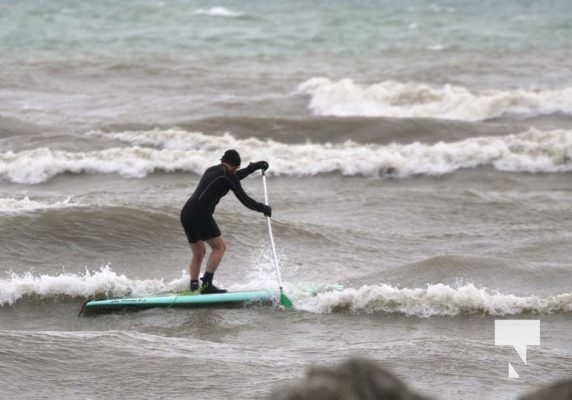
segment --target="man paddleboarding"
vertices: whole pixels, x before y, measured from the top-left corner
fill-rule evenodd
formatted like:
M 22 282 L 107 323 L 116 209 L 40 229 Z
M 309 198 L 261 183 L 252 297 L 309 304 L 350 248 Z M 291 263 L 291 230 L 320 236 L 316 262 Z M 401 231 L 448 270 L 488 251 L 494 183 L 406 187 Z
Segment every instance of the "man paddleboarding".
M 240 169 L 241 159 L 239 153 L 232 149 L 226 151 L 221 159 L 221 163 L 211 167 L 206 170 L 193 194 L 186 203 L 181 212 L 180 219 L 192 251 L 192 257 L 190 265 L 190 291 L 200 290 L 201 294 L 225 293 L 226 290 L 217 288 L 213 283 L 213 276 L 221 261 L 226 249 L 226 244 L 213 216 L 216 206 L 222 197 L 232 190 L 241 203 L 248 208 L 263 213 L 266 217 L 271 217 L 271 207 L 256 201 L 247 195 L 242 188 L 240 181 L 257 170 L 266 170 L 269 166 L 266 161 L 251 163 L 246 168 Z M 205 242 L 211 247 L 211 253 L 208 258 L 205 273 L 201 278 L 203 284 L 199 285 L 199 276 L 202 262 L 206 253 L 206 247 Z

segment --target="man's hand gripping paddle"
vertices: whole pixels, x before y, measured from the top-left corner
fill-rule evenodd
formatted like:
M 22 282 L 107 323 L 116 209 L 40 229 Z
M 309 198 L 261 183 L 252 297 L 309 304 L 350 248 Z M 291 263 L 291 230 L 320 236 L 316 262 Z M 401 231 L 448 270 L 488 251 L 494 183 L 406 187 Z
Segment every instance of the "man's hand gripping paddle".
M 272 249 L 276 274 L 279 285 L 280 291 L 280 304 L 284 307 L 288 309 L 294 309 L 294 306 L 290 299 L 284 294 L 282 284 L 281 277 L 278 265 L 278 261 L 277 256 L 272 230 L 271 223 L 271 218 L 267 215 L 267 220 L 270 240 Z M 264 187 L 265 204 L 269 206 L 268 198 L 266 181 L 265 170 L 262 170 L 263 185 Z

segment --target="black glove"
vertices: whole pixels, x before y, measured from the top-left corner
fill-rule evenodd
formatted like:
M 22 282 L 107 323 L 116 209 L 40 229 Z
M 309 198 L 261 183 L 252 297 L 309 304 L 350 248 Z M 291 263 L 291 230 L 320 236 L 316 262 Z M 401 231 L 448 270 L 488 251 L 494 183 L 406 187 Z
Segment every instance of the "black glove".
M 272 212 L 271 207 L 266 205 L 262 203 L 259 203 L 259 211 L 263 213 L 266 217 L 271 217 Z
M 259 162 L 251 163 L 249 164 L 256 170 L 260 169 L 264 171 L 268 169 L 269 168 L 269 164 L 265 161 L 257 161 Z

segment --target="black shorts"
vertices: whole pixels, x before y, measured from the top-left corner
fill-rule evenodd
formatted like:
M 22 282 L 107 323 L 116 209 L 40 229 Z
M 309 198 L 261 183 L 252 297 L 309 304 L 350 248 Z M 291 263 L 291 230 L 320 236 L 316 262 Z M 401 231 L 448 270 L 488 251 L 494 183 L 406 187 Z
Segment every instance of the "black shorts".
M 182 211 L 181 216 L 181 223 L 183 227 L 189 243 L 194 243 L 200 240 L 205 241 L 217 237 L 221 235 L 219 228 L 211 213 L 207 212 L 201 213 L 191 213 Z

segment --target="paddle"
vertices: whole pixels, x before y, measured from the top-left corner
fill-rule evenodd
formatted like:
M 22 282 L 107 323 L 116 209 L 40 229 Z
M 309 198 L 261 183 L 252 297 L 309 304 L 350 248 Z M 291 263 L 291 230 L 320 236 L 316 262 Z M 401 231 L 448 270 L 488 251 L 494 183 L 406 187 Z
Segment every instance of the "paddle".
M 271 218 L 267 216 L 267 219 L 269 234 L 273 254 L 275 270 L 280 290 L 280 304 L 284 307 L 288 309 L 293 309 L 294 306 L 290 299 L 284 294 L 281 279 L 280 273 L 278 265 L 278 261 L 275 246 L 271 224 Z M 264 188 L 265 204 L 269 205 L 265 172 L 266 171 L 262 170 L 263 186 Z

